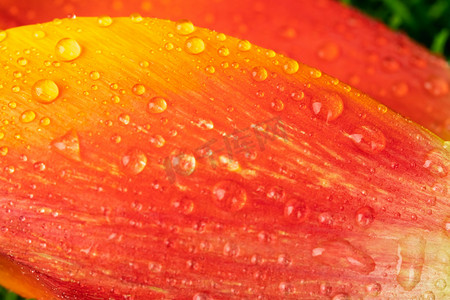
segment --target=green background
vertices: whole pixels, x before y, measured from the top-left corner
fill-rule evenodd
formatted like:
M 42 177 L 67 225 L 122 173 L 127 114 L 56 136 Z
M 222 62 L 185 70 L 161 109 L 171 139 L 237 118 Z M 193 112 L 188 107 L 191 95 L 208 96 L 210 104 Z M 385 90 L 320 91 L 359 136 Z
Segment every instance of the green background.
M 411 37 L 428 48 L 435 53 L 443 55 L 450 61 L 450 43 L 448 42 L 450 35 L 450 0 L 439 0 L 435 1 L 431 0 L 340 0 L 345 4 L 359 8 L 368 14 L 382 21 L 393 29 L 405 32 Z M 0 299 L 5 300 L 18 300 L 25 299 L 1 287 L 0 288 Z

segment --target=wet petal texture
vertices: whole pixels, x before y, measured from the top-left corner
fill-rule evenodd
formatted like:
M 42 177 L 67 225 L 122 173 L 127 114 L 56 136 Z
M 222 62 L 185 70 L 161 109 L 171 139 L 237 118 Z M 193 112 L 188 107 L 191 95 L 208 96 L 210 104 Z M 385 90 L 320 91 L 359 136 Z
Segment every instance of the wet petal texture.
M 106 19 L 90 18 L 64 19 L 49 23 L 7 30 L 0 44 L 0 100 L 2 104 L 0 140 L 0 253 L 43 278 L 44 286 L 59 297 L 74 299 L 123 298 L 146 299 L 162 298 L 211 299 L 247 298 L 289 298 L 340 299 L 364 297 L 412 298 L 431 293 L 440 299 L 449 296 L 449 210 L 448 184 L 449 152 L 442 140 L 338 80 L 284 56 L 242 40 L 185 24 L 133 16 L 129 18 Z
M 273 49 L 322 70 L 359 89 L 396 111 L 429 129 L 448 141 L 450 138 L 450 71 L 446 61 L 433 55 L 401 34 L 393 32 L 384 26 L 351 9 L 331 0 L 289 0 L 281 2 L 267 0 L 245 2 L 234 0 L 198 0 L 194 1 L 174 0 L 132 0 L 96 1 L 95 7 L 89 0 L 58 1 L 54 0 L 35 1 L 25 0 L 3 1 L 3 10 L 5 26 L 19 25 L 50 21 L 54 18 L 63 18 L 69 15 L 86 16 L 107 15 L 116 16 L 127 16 L 138 11 L 142 15 L 174 20 L 189 19 L 197 25 L 209 28 L 248 40 L 256 44 Z M 103 26 L 108 26 L 110 17 L 100 20 Z

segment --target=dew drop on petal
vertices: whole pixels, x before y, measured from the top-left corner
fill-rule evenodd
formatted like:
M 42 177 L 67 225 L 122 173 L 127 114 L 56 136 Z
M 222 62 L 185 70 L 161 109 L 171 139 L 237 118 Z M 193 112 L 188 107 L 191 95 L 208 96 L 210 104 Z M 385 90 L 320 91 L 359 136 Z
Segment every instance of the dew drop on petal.
M 57 85 L 53 80 L 43 79 L 34 83 L 34 84 L 32 88 L 32 94 L 37 101 L 41 103 L 46 104 L 53 102 L 59 95 L 59 89 Z
M 296 199 L 291 199 L 286 202 L 286 203 L 284 207 L 284 217 L 289 221 L 295 223 L 300 223 L 304 222 L 307 218 L 309 214 L 309 209 L 307 205 L 306 205 L 304 201 Z
M 238 43 L 238 50 L 241 51 L 245 52 L 250 50 L 252 46 L 250 42 L 247 40 L 240 40 Z
M 206 47 L 204 42 L 201 38 L 197 37 L 191 37 L 186 40 L 185 45 L 186 51 L 191 54 L 198 54 L 202 53 L 205 49 L 205 47 Z
M 157 114 L 164 112 L 167 108 L 167 103 L 165 99 L 161 97 L 153 97 L 148 104 L 148 110 L 150 113 Z
M 356 248 L 346 240 L 332 240 L 321 243 L 312 250 L 312 257 L 322 264 L 338 268 L 349 269 L 362 274 L 367 274 L 371 272 L 375 269 L 375 262 L 368 254 L 361 250 Z
M 267 71 L 264 67 L 260 66 L 258 66 L 253 68 L 251 74 L 254 81 L 260 82 L 266 80 L 268 76 L 268 72 Z
M 70 61 L 74 60 L 80 56 L 81 52 L 81 47 L 78 42 L 74 39 L 70 38 L 64 38 L 57 42 L 57 43 L 55 47 L 55 52 L 56 56 L 59 60 L 66 61 Z
M 338 45 L 332 42 L 327 42 L 325 43 L 319 47 L 319 49 L 317 53 L 318 57 L 326 61 L 330 62 L 335 60 L 339 57 L 340 53 L 340 50 Z
M 234 257 L 238 257 L 240 254 L 240 247 L 236 244 L 233 242 L 227 242 L 224 246 L 223 250 L 223 254 L 227 256 Z
M 407 83 L 403 82 L 396 82 L 398 83 L 393 84 L 391 88 L 393 95 L 399 98 L 403 97 L 407 95 L 409 91 L 409 87 Z
M 420 282 L 424 261 L 426 241 L 423 237 L 415 235 L 409 235 L 399 240 L 398 245 L 399 269 L 397 277 L 397 282 L 407 291 L 411 290 Z
M 147 157 L 143 151 L 138 149 L 133 149 L 129 151 L 122 157 L 121 162 L 125 173 L 126 173 L 130 175 L 136 175 L 142 172 L 146 166 L 147 162 Z
M 183 198 L 178 198 L 171 201 L 171 206 L 180 213 L 186 215 L 188 215 L 192 213 L 195 207 L 194 201 L 193 200 L 186 197 L 181 197 Z
M 297 61 L 290 59 L 283 65 L 283 69 L 285 73 L 290 75 L 291 74 L 295 74 L 299 69 L 299 65 Z
M 378 283 L 371 283 L 366 286 L 366 291 L 368 295 L 374 297 L 378 296 L 381 292 L 382 288 L 380 284 Z
M 31 110 L 27 110 L 23 112 L 20 117 L 20 121 L 24 123 L 29 123 L 35 120 L 36 116 L 35 112 Z
M 100 77 L 100 73 L 96 71 L 92 71 L 91 73 L 90 71 L 90 75 L 89 73 L 91 79 L 94 80 L 98 80 Z
M 109 16 L 104 15 L 97 18 L 97 24 L 101 27 L 107 27 L 111 25 L 112 23 L 113 22 L 111 17 Z
M 67 158 L 72 159 L 76 161 L 81 161 L 80 150 L 79 140 L 77 132 L 74 130 L 69 130 L 67 133 L 60 137 L 53 140 L 50 145 L 54 151 L 62 155 Z
M 373 127 L 369 126 L 361 126 L 353 131 L 350 137 L 352 141 L 356 146 L 358 148 L 364 152 L 371 154 L 375 154 L 380 152 L 384 150 L 386 145 L 386 138 L 384 134 L 379 130 Z
M 238 183 L 233 181 L 227 180 L 218 182 L 213 188 L 212 191 L 212 197 L 215 204 L 220 208 L 227 211 L 238 211 L 242 209 L 245 205 L 247 201 L 247 195 L 246 190 Z
M 375 216 L 375 214 L 374 209 L 368 206 L 363 206 L 365 207 L 362 207 L 356 211 L 355 220 L 358 225 L 362 227 L 367 227 L 372 223 L 373 223 Z
M 187 176 L 193 173 L 195 169 L 196 165 L 196 160 L 194 156 L 191 151 L 187 150 L 175 150 L 171 155 L 171 165 L 174 171 L 178 174 L 183 176 Z
M 146 89 L 144 85 L 140 84 L 136 84 L 132 87 L 132 91 L 134 94 L 139 96 L 144 94 L 146 91 Z
M 284 102 L 281 100 L 277 98 L 275 99 L 271 102 L 271 108 L 275 111 L 279 112 L 284 110 Z
M 449 84 L 444 78 L 436 77 L 432 77 L 427 80 L 424 84 L 424 86 L 427 92 L 431 95 L 437 97 L 446 96 L 449 92 Z
M 226 57 L 230 54 L 230 52 L 228 48 L 224 46 L 220 47 L 217 51 L 219 56 Z
M 425 168 L 432 174 L 436 175 L 440 177 L 444 177 L 448 175 L 448 163 L 446 163 L 446 156 L 440 151 L 436 149 L 429 151 L 426 156 L 425 159 L 423 166 Z
M 195 27 L 192 22 L 191 22 L 188 20 L 179 20 L 175 25 L 176 32 L 181 35 L 188 35 L 195 31 Z
M 130 18 L 133 23 L 139 23 L 143 21 L 143 17 L 138 13 L 134 13 L 130 15 Z
M 0 42 L 1 42 L 6 39 L 7 35 L 7 32 L 3 30 L 0 30 Z
M 43 31 L 40 30 L 36 31 L 33 33 L 33 37 L 37 39 L 41 39 L 45 37 L 46 35 L 47 34 Z
M 343 101 L 341 97 L 337 94 L 333 93 L 326 93 L 320 97 L 312 99 L 311 108 L 314 114 L 319 118 L 328 121 L 332 121 L 338 118 L 342 114 L 344 107 Z

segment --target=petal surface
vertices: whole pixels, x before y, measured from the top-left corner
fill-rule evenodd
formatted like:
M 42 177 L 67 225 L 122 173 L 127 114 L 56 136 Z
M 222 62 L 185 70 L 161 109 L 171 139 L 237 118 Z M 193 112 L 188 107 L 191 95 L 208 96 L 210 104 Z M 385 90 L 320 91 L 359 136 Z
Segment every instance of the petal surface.
M 318 70 L 251 43 L 205 29 L 180 27 L 178 23 L 134 16 L 130 18 L 114 18 L 107 27 L 96 18 L 63 19 L 49 23 L 10 29 L 0 43 L 1 158 L 0 165 L 0 253 L 46 278 L 45 286 L 62 299 L 134 298 L 223 299 L 234 298 L 281 298 L 348 299 L 362 297 L 411 298 L 431 294 L 441 299 L 448 296 L 450 259 L 448 173 L 450 161 L 447 143 L 365 95 Z
M 132 13 L 139 12 L 143 15 L 174 20 L 189 19 L 196 25 L 209 28 L 248 40 L 256 44 L 273 49 L 319 69 L 361 90 L 396 111 L 429 129 L 446 140 L 450 139 L 450 73 L 448 64 L 441 58 L 434 56 L 402 34 L 393 32 L 383 25 L 368 18 L 362 14 L 335 1 L 327 0 L 296 0 L 274 1 L 269 0 L 244 2 L 235 0 L 198 0 L 194 1 L 176 0 L 132 0 L 96 1 L 94 6 L 89 0 L 66 1 L 52 0 L 12 0 L 2 2 L 5 26 L 18 25 L 50 21 L 54 18 L 63 18 L 69 15 L 86 16 L 108 15 L 113 16 L 127 16 Z

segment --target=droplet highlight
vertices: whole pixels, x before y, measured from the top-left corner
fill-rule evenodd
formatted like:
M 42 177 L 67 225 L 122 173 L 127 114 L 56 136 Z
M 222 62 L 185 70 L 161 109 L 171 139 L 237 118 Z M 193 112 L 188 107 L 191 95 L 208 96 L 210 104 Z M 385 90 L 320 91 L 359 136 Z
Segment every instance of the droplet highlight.
M 81 52 L 81 47 L 78 42 L 74 39 L 70 38 L 65 38 L 58 41 L 58 42 L 55 47 L 55 52 L 56 56 L 59 60 L 66 61 L 70 61 L 74 60 L 80 56 Z

